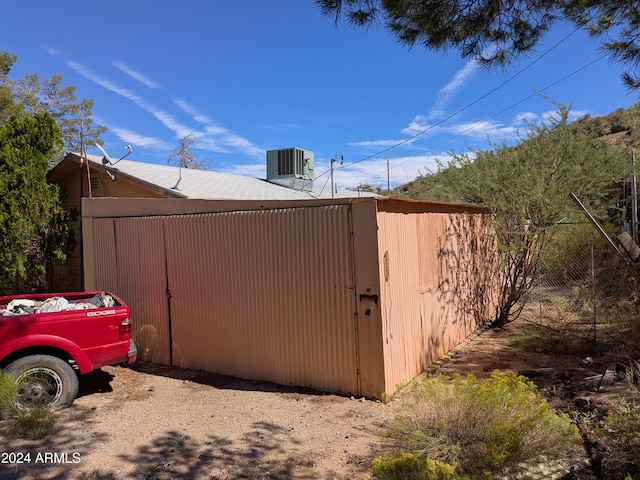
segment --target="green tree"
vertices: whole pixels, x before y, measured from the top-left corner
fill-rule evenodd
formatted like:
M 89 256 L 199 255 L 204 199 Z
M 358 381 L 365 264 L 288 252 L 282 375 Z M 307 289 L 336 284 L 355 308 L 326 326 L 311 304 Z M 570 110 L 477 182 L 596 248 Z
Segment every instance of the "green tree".
M 538 268 L 540 255 L 552 235 L 554 225 L 561 221 L 583 220 L 581 212 L 576 209 L 569 195 L 573 190 L 579 198 L 588 199 L 590 209 L 605 219 L 608 203 L 607 194 L 611 186 L 628 173 L 628 160 L 624 154 L 588 132 L 572 128 L 568 123 L 569 110 L 561 105 L 550 122 L 530 125 L 526 135 L 517 146 L 511 147 L 505 144 L 493 144 L 491 149 L 470 154 L 455 154 L 447 166 L 442 165 L 438 172 L 424 181 L 418 198 L 427 199 L 472 202 L 486 205 L 492 213 L 498 238 L 501 269 L 499 307 L 493 322 L 494 326 L 501 326 L 517 317 L 523 305 L 522 301 L 530 290 Z
M 52 159 L 52 163 L 58 163 L 63 157 L 65 151 L 81 152 L 81 142 L 87 143 L 101 143 L 100 137 L 108 129 L 104 126 L 95 124 L 92 117 L 93 100 L 84 99 L 79 101 L 76 96 L 75 86 L 62 86 L 63 75 L 55 75 L 41 81 L 37 74 L 27 74 L 22 78 L 15 80 L 9 78 L 10 69 L 18 58 L 6 52 L 0 52 L 0 124 L 2 120 L 3 102 L 3 92 L 11 91 L 11 114 L 15 115 L 20 111 L 31 116 L 36 113 L 47 112 L 55 119 L 60 129 L 64 145 L 64 150 L 60 149 Z
M 16 82 L 11 82 L 12 88 L 16 101 L 22 105 L 26 113 L 31 114 L 42 112 L 48 112 L 56 121 L 60 128 L 65 150 L 77 152 L 81 152 L 81 139 L 83 138 L 85 144 L 94 144 L 100 142 L 100 136 L 107 130 L 105 126 L 94 124 L 92 116 L 93 100 L 78 100 L 73 86 L 62 87 L 63 75 L 56 75 L 40 81 L 39 76 L 35 74 L 28 74 Z M 55 158 L 53 163 L 60 161 L 64 153 L 62 150 Z
M 601 46 L 613 59 L 631 69 L 621 75 L 627 87 L 640 89 L 640 6 L 636 0 L 514 0 L 505 2 L 493 0 L 315 0 L 322 13 L 335 19 L 336 23 L 344 17 L 348 23 L 361 27 L 368 27 L 380 20 L 392 32 L 401 43 L 410 47 L 418 45 L 440 52 L 453 48 L 459 50 L 463 58 L 474 58 L 487 67 L 498 66 L 504 67 L 536 47 L 544 35 L 553 25 L 562 21 L 568 21 L 601 41 Z
M 23 110 L 22 106 L 14 100 L 12 91 L 8 84 L 8 76 L 11 69 L 17 58 L 18 57 L 7 52 L 0 51 L 0 125 L 9 120 L 14 115 L 20 114 Z
M 62 145 L 60 130 L 52 116 L 47 111 L 31 115 L 14 116 L 0 127 L 0 294 L 21 291 L 31 291 L 47 289 L 47 269 L 53 258 L 63 259 L 74 243 L 68 227 L 68 213 L 60 207 L 57 185 L 48 184 L 46 178 L 50 160 Z

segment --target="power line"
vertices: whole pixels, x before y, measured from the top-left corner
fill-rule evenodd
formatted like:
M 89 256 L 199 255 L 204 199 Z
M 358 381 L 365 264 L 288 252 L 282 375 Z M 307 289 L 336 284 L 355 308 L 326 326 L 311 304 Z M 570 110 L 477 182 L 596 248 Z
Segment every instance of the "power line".
M 449 115 L 443 119 L 409 137 L 373 154 L 347 164 L 342 168 L 351 166 L 378 156 L 412 141 L 416 138 L 439 126 L 468 109 L 497 91 L 522 74 L 549 54 L 579 30 L 580 29 L 576 28 L 558 41 L 533 61 L 498 85 L 468 104 Z M 314 180 L 318 179 L 330 172 L 330 168 L 328 170 L 317 176 Z M 368 179 L 375 178 L 380 174 Z M 522 103 L 518 101 L 515 105 Z M 495 116 L 503 112 L 501 112 L 494 115 Z M 551 85 L 544 88 L 549 88 Z
M 346 165 L 347 167 L 380 155 L 409 142 L 458 115 L 497 91 L 532 67 L 555 49 L 580 29 L 576 28 L 564 37 L 533 61 L 500 84 L 466 105 L 452 113 L 448 116 L 425 129 L 416 133 L 410 137 L 376 153 L 350 163 Z
M 599 57 L 586 64 L 570 73 L 551 83 L 505 108 L 500 111 L 469 127 L 443 141 L 431 147 L 432 149 L 449 142 L 454 139 L 484 123 L 494 118 L 539 94 L 572 76 L 587 68 L 606 57 L 608 54 L 604 54 Z M 374 176 L 368 178 L 365 182 L 378 177 L 387 172 L 382 172 Z M 393 168 L 398 167 L 408 162 L 408 161 L 398 163 Z

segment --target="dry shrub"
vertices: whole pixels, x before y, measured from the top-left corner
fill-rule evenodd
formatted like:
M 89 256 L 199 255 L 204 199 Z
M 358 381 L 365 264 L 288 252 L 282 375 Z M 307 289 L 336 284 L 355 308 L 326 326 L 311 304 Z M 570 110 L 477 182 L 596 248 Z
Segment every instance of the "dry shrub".
M 372 472 L 375 477 L 381 480 L 464 480 L 464 477 L 457 475 L 455 467 L 447 464 L 429 459 L 423 456 L 408 453 L 398 456 L 381 456 L 374 459 L 372 465 Z
M 635 398 L 628 400 L 621 397 L 610 406 L 606 419 L 604 427 L 597 430 L 601 441 L 607 448 L 609 457 L 615 458 L 621 469 L 625 469 L 636 475 L 640 472 L 640 406 L 636 402 L 637 396 L 640 392 L 640 362 L 632 359 L 622 374 L 623 380 L 630 386 Z
M 43 438 L 49 435 L 54 427 L 55 421 L 53 413 L 48 409 L 41 407 L 35 407 L 28 410 L 18 410 L 15 415 L 11 418 L 8 433 L 12 436 L 20 438 L 26 438 L 34 440 Z
M 556 412 L 550 408 L 535 386 L 524 377 L 495 370 L 489 379 L 477 380 L 472 374 L 462 379 L 459 375 L 452 378 L 444 376 L 428 377 L 418 384 L 406 409 L 386 426 L 385 436 L 394 448 L 402 452 L 409 452 L 457 466 L 461 474 L 477 478 L 488 477 L 506 468 L 544 456 L 551 458 L 562 456 L 568 448 L 581 442 L 577 427 L 571 424 L 567 416 Z

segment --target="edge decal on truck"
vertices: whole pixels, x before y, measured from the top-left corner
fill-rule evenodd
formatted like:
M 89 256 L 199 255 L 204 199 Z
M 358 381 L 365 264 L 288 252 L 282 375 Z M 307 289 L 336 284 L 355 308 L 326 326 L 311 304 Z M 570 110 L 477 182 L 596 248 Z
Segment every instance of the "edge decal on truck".
M 95 311 L 87 312 L 87 317 L 90 317 L 102 315 L 106 315 L 115 314 L 116 312 L 116 310 L 107 310 L 103 311 Z

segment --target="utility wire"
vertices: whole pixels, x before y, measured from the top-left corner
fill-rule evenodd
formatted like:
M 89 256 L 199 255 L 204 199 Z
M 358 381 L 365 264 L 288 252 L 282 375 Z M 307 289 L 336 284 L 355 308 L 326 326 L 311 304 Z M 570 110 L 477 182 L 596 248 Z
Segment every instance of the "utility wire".
M 432 146 L 431 149 L 436 148 L 458 137 L 467 132 L 509 110 L 539 94 L 561 82 L 585 69 L 605 58 L 608 54 L 604 54 L 599 57 L 568 74 L 529 95 L 514 103 L 500 111 L 469 127 L 441 142 Z M 368 178 L 365 182 L 369 180 L 377 178 L 377 177 L 386 173 L 386 171 Z M 396 168 L 408 162 L 408 161 L 401 162 L 390 168 Z
M 519 76 L 541 60 L 579 30 L 578 27 L 561 39 L 537 58 L 533 61 L 500 84 L 479 97 L 475 100 L 454 112 L 443 119 L 430 126 L 403 140 L 380 151 L 360 159 L 344 165 L 340 168 L 345 168 L 381 155 L 391 150 L 410 142 L 418 137 L 451 119 L 491 95 Z M 319 178 L 330 172 L 329 169 L 315 178 Z

